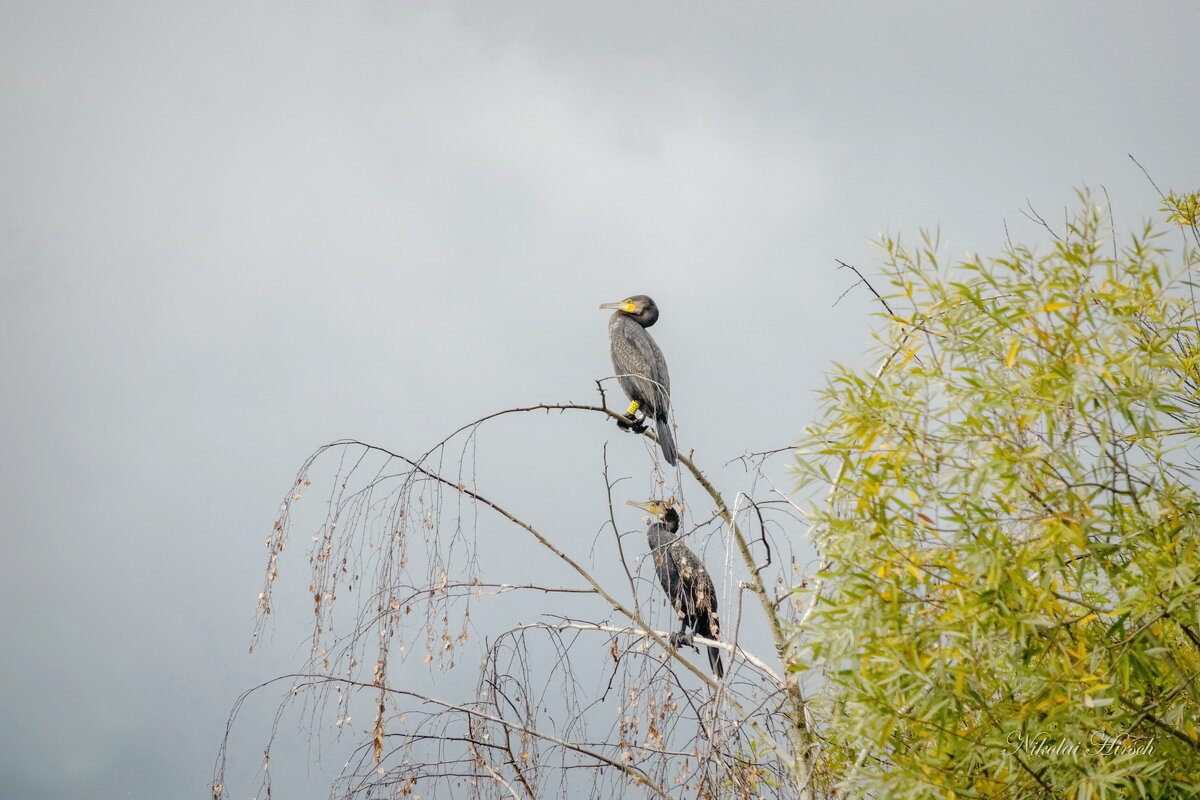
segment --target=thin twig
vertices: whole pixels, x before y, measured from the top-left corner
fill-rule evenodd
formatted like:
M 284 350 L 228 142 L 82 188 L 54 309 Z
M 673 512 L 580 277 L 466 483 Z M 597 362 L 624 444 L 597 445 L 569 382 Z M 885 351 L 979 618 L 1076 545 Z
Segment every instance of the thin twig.
M 839 259 L 834 260 L 840 265 L 839 268 L 847 268 L 854 272 L 859 278 L 859 282 L 865 285 L 883 305 L 889 314 L 895 316 L 893 311 L 885 299 L 862 274 L 857 268 Z M 839 297 L 838 302 L 848 292 L 858 284 L 856 282 Z

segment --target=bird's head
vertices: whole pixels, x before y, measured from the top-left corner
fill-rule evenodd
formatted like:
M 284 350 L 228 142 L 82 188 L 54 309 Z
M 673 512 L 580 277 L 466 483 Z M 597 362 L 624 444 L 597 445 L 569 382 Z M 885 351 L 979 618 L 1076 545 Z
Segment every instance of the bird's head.
M 657 306 L 651 298 L 645 295 L 635 295 L 618 302 L 599 305 L 599 309 L 611 309 L 631 317 L 644 327 L 648 327 L 658 320 L 659 312 Z
M 642 509 L 657 519 L 669 525 L 678 524 L 679 520 L 678 510 L 681 506 L 673 496 L 665 500 L 652 499 L 645 502 L 627 501 L 627 504 Z

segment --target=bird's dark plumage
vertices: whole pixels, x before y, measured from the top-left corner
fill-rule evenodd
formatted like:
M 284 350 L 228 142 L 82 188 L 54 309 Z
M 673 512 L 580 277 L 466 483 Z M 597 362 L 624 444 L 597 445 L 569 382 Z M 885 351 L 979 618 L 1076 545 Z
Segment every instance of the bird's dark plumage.
M 636 422 L 635 413 L 640 410 L 646 418 L 654 420 L 660 446 L 665 460 L 673 467 L 676 463 L 676 450 L 669 418 L 670 406 L 670 380 L 665 359 L 659 347 L 646 329 L 657 321 L 659 314 L 657 306 L 652 299 L 644 295 L 636 295 L 620 302 L 605 304 L 599 307 L 615 309 L 609 323 L 609 333 L 612 362 L 622 388 L 633 404 L 626 416 L 632 422 Z
M 690 628 L 694 634 L 709 639 L 718 640 L 720 631 L 717 597 L 711 576 L 695 553 L 679 540 L 680 517 L 669 502 L 651 500 L 646 503 L 629 503 L 654 515 L 657 519 L 646 531 L 658 579 L 681 621 L 681 630 L 671 638 L 676 643 L 689 640 L 686 632 Z M 712 671 L 717 678 L 724 678 L 724 670 L 719 648 L 708 647 L 708 658 Z

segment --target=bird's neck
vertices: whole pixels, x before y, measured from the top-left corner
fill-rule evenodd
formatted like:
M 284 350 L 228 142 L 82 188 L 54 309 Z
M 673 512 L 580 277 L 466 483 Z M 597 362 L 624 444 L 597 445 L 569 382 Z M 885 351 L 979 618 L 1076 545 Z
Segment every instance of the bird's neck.
M 677 526 L 673 529 L 661 524 L 657 524 L 648 529 L 648 541 L 650 546 L 653 550 L 657 550 L 667 546 L 677 538 Z

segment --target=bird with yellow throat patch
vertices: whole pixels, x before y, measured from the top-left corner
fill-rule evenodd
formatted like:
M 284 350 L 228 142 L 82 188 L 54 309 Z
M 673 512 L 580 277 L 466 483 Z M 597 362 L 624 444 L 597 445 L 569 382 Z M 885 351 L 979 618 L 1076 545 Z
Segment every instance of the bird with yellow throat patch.
M 619 383 L 631 402 L 625 414 L 627 422 L 619 423 L 622 427 L 640 433 L 647 428 L 637 417 L 640 410 L 643 420 L 654 420 L 658 440 L 664 459 L 673 467 L 676 463 L 676 449 L 670 420 L 670 382 L 666 361 L 658 345 L 646 330 L 658 320 L 659 310 L 654 301 L 646 295 L 635 295 L 616 303 L 605 303 L 599 308 L 615 310 L 609 322 L 609 335 L 612 361 Z

